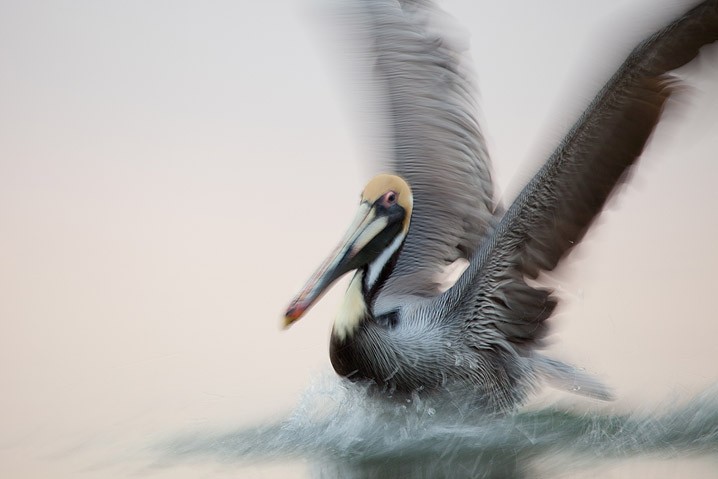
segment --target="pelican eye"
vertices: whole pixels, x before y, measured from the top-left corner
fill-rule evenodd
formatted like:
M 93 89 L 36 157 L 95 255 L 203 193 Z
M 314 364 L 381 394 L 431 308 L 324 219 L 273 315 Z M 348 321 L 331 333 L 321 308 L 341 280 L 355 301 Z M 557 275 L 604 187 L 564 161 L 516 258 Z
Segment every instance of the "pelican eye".
M 386 192 L 383 196 L 381 201 L 384 206 L 391 206 L 395 204 L 396 204 L 397 198 L 397 193 L 393 191 Z

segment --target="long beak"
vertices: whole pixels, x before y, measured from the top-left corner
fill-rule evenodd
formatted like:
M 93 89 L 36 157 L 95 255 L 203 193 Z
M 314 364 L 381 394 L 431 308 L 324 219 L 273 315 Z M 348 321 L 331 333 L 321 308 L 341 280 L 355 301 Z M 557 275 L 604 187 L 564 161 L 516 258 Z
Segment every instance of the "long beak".
M 362 202 L 356 217 L 343 239 L 337 247 L 307 282 L 302 290 L 289 305 L 284 320 L 285 328 L 302 317 L 306 312 L 338 278 L 350 271 L 365 265 L 373 259 L 372 252 L 365 250 L 365 246 L 381 232 L 388 225 L 388 219 L 383 216 L 376 216 L 375 211 L 369 203 Z

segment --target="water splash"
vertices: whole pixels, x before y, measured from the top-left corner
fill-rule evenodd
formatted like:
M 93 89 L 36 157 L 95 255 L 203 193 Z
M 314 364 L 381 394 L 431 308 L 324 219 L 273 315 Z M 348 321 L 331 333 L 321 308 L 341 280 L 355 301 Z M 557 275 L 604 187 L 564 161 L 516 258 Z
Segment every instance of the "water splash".
M 718 457 L 718 387 L 706 392 L 683 405 L 662 412 L 613 414 L 598 412 L 574 412 L 553 407 L 504 415 L 490 415 L 471 408 L 469 399 L 458 395 L 427 399 L 416 395 L 400 402 L 383 400 L 372 396 L 366 388 L 339 379 L 322 377 L 314 381 L 291 414 L 278 421 L 226 432 L 194 432 L 175 437 L 161 445 L 166 461 L 209 460 L 228 462 L 309 460 L 316 476 L 361 478 L 380 477 L 526 477 L 536 460 L 550 458 L 552 466 L 560 470 L 581 465 L 595 465 L 596 461 L 652 454 L 674 456 L 703 454 Z

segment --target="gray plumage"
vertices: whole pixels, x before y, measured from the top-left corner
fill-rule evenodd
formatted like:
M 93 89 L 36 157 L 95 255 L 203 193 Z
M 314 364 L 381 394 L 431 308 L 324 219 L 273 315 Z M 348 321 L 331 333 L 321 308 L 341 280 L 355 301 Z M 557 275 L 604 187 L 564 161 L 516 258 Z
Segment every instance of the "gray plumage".
M 396 296 L 432 296 L 438 293 L 437 274 L 441 269 L 459 258 L 471 258 L 492 222 L 495 204 L 489 157 L 477 117 L 476 90 L 467 52 L 463 51 L 462 38 L 449 38 L 447 28 L 455 28 L 451 19 L 431 1 L 400 2 L 370 1 L 362 4 L 365 22 L 372 43 L 368 53 L 374 57 L 374 78 L 390 129 L 391 148 L 384 167 L 405 179 L 412 188 L 415 206 L 410 230 L 391 276 L 385 284 L 377 301 Z
M 640 44 L 603 88 L 543 166 L 504 213 L 495 204 L 488 157 L 477 119 L 473 80 L 462 53 L 440 30 L 439 11 L 431 1 L 363 1 L 362 22 L 374 43 L 375 74 L 392 128 L 392 151 L 386 167 L 407 181 L 413 193 L 413 212 L 404 244 L 385 265 L 376 284 L 366 284 L 367 266 L 356 266 L 367 306 L 358 320 L 331 337 L 331 358 L 337 373 L 353 379 L 369 379 L 390 392 L 468 388 L 476 394 L 477 403 L 491 410 L 503 410 L 520 402 L 540 378 L 593 397 L 606 398 L 610 395 L 598 381 L 568 365 L 546 358 L 537 352 L 556 303 L 551 291 L 526 283 L 544 271 L 550 271 L 579 242 L 616 187 L 628 175 L 657 124 L 676 83 L 668 73 L 694 59 L 702 45 L 718 40 L 718 0 L 703 2 Z M 469 266 L 456 283 L 442 294 L 437 291 L 435 279 L 442 267 L 460 257 L 469 259 Z M 307 288 L 289 310 L 292 321 L 301 315 L 319 293 Z M 377 251 L 367 253 L 367 262 L 376 261 Z

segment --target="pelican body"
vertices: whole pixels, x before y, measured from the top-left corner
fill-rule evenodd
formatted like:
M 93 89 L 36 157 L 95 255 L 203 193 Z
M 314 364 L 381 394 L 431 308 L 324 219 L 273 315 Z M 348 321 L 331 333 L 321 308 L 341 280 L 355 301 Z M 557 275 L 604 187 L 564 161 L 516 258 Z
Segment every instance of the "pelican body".
M 503 410 L 520 403 L 541 378 L 569 390 L 604 399 L 611 396 L 597 380 L 571 366 L 546 357 L 538 351 L 557 301 L 549 290 L 534 282 L 542 271 L 550 271 L 579 242 L 615 188 L 638 159 L 677 83 L 669 72 L 693 60 L 702 46 L 718 40 L 718 0 L 705 1 L 639 44 L 603 88 L 550 157 L 507 209 L 495 201 L 489 160 L 477 119 L 473 78 L 459 44 L 442 34 L 435 19 L 446 19 L 430 1 L 371 1 L 364 2 L 357 11 L 371 38 L 375 80 L 381 91 L 393 134 L 387 170 L 392 172 L 374 177 L 362 192 L 358 214 L 345 236 L 288 307 L 284 324 L 298 320 L 341 275 L 354 272 L 331 332 L 330 355 L 333 367 L 342 377 L 373 382 L 387 392 L 439 391 L 456 387 L 475 391 L 477 402 L 492 410 Z M 469 265 L 453 286 L 443 292 L 439 287 L 441 271 L 462 257 Z

